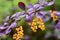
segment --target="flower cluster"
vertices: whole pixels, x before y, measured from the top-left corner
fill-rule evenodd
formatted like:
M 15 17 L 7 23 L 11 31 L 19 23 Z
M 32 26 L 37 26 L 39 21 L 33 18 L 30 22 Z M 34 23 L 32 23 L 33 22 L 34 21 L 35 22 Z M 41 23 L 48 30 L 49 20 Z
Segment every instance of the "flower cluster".
M 34 18 L 36 19 L 32 19 L 34 20 L 30 23 L 27 24 L 31 25 L 31 28 L 35 33 L 36 31 L 39 27 L 42 31 L 45 30 L 44 24 L 42 18 Z
M 17 33 L 13 34 L 13 39 L 17 40 L 21 40 L 19 39 L 23 38 L 24 33 L 23 35 L 23 29 L 21 25 L 19 28 L 16 28 Z

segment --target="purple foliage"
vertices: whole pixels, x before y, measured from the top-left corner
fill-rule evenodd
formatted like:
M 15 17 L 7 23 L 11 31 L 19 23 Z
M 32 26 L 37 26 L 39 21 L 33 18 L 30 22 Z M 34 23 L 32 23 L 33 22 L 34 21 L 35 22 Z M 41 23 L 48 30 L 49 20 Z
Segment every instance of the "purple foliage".
M 20 8 L 23 10 L 27 9 L 26 8 L 24 3 L 22 2 L 18 2 L 19 9 Z
M 58 22 L 55 27 L 56 29 L 60 29 L 60 22 Z

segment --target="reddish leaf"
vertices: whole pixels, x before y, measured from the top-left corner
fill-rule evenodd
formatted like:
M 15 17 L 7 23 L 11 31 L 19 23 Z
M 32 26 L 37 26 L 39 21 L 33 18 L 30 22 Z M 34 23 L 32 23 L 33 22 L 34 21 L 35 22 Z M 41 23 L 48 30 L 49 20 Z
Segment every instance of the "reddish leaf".
M 18 2 L 19 9 L 20 8 L 23 10 L 27 9 L 25 8 L 25 4 L 22 2 Z

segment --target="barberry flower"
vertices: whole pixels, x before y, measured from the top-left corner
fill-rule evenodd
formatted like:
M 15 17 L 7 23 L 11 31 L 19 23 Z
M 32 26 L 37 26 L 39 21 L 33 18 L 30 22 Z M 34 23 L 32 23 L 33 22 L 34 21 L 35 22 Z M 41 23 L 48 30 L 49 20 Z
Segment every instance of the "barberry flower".
M 58 12 L 54 11 L 51 10 L 50 13 L 51 11 L 51 16 L 53 19 L 53 21 L 56 21 L 58 19 L 58 15 L 57 17 L 56 14 Z
M 23 34 L 24 36 L 23 31 L 23 29 L 21 25 L 19 28 L 16 28 L 17 33 L 13 34 L 13 39 L 17 40 L 21 40 L 22 37 L 23 39 Z
M 41 17 L 39 20 L 39 22 L 40 22 L 38 27 L 43 31 L 44 29 L 45 31 L 45 26 L 43 21 Z
M 37 25 L 36 20 L 38 19 L 32 19 L 34 20 L 30 23 L 28 24 L 31 25 L 31 29 L 35 32 L 36 32 L 38 28 L 37 29 Z
M 36 19 L 32 19 L 34 20 L 30 23 L 27 24 L 31 25 L 31 28 L 35 33 L 39 27 L 42 31 L 46 29 L 45 28 L 42 18 L 34 18 Z

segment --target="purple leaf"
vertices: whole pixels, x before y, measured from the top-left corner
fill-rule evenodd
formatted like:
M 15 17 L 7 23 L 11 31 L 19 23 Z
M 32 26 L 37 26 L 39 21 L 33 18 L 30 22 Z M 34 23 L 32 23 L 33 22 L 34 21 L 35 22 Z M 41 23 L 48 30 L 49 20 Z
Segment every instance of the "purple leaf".
M 40 4 L 41 1 L 42 3 L 42 0 L 37 0 L 39 1 L 35 4 Z
M 43 21 L 45 22 L 49 20 L 50 18 L 50 16 L 47 16 L 47 15 L 43 17 Z
M 7 16 L 5 20 L 6 23 L 9 19 L 9 16 Z
M 23 10 L 27 9 L 26 8 L 24 3 L 22 2 L 18 2 L 18 7 L 22 9 Z
M 28 8 L 33 8 L 33 5 L 29 3 L 28 6 Z
M 10 17 L 13 18 L 18 17 L 21 13 L 22 12 L 18 12 L 14 14 Z
M 34 12 L 35 11 L 34 8 L 31 8 L 27 10 L 27 13 L 30 14 Z
M 60 16 L 60 12 L 58 12 L 57 11 L 56 16 Z
M 41 13 L 43 16 L 47 14 L 49 12 L 45 11 L 47 12 L 43 11 L 38 12 Z
M 35 4 L 34 7 L 34 9 L 37 9 L 41 6 L 39 4 Z
M 5 33 L 0 33 L 0 36 L 3 36 L 4 34 Z
M 17 26 L 17 23 L 15 22 L 13 22 L 10 26 L 9 28 L 13 28 Z
M 55 3 L 52 1 L 48 3 L 48 6 L 53 5 Z
M 7 26 L 6 28 L 3 24 L 1 27 L 0 25 L 0 30 L 3 30 L 7 28 Z
M 43 7 L 47 5 L 49 3 L 47 2 L 42 2 L 42 5 Z
M 11 32 L 11 28 L 10 30 L 9 28 L 5 30 L 5 34 L 9 34 Z
M 29 14 L 31 15 L 26 15 L 26 21 L 28 22 L 32 21 L 34 14 Z
M 8 23 L 6 21 L 3 25 L 6 26 L 4 25 L 8 25 Z
M 60 31 L 60 22 L 58 22 L 56 26 L 55 25 L 56 29 L 59 29 Z
M 43 16 L 43 15 L 37 12 L 36 13 L 36 17 L 38 18 L 42 18 Z

